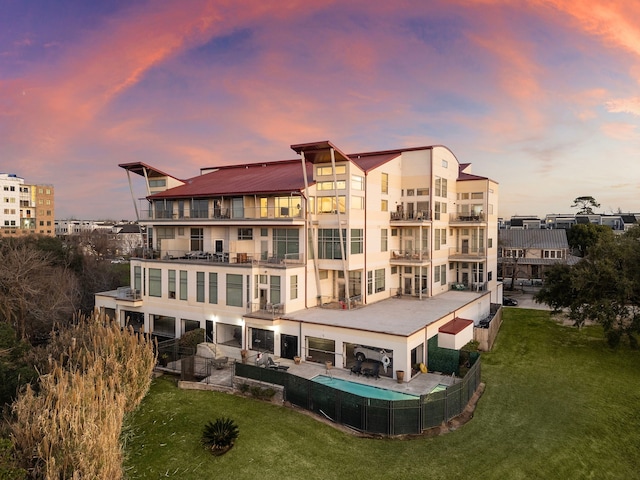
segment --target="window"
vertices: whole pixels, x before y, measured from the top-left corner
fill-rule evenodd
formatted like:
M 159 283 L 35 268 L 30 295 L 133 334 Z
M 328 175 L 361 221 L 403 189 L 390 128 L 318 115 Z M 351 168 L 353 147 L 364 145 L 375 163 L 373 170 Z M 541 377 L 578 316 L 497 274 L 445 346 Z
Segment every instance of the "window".
M 149 270 L 149 296 L 157 297 L 161 297 L 161 269 L 151 268 Z
M 440 281 L 440 273 L 441 271 L 439 266 L 435 266 L 434 269 L 434 283 L 439 283 Z
M 372 295 L 373 293 L 373 273 L 372 271 L 368 271 L 367 274 L 367 291 L 368 295 Z
M 381 251 L 384 252 L 388 251 L 388 229 L 381 229 Z
M 179 295 L 180 293 L 180 300 L 187 300 L 188 298 L 188 283 L 187 276 L 188 272 L 183 270 L 180 270 L 179 274 L 180 290 Z
M 441 229 L 440 234 L 441 232 L 441 245 L 443 245 L 447 243 L 446 236 L 446 227 L 445 229 Z
M 435 182 L 434 195 L 440 197 L 441 195 L 441 180 L 443 180 L 439 177 L 436 177 Z
M 359 254 L 363 253 L 363 229 L 351 229 L 351 249 L 350 254 Z
M 441 285 L 446 285 L 446 265 L 442 265 L 440 266 L 441 272 L 440 277 Z
M 387 173 L 382 173 L 381 176 L 381 193 L 386 194 L 388 194 L 389 188 L 389 177 Z
M 429 194 L 429 188 L 419 188 L 417 189 L 416 190 L 416 195 L 419 196 L 428 196 Z
M 407 189 L 406 194 L 408 196 L 414 196 L 415 194 L 415 190 L 413 189 Z
M 364 197 L 354 196 L 351 199 L 351 208 L 357 210 L 364 210 Z
M 320 280 L 327 280 L 328 278 L 328 270 L 319 270 L 318 274 Z
M 174 239 L 175 237 L 175 229 L 172 227 L 156 227 L 156 238 L 161 239 Z
M 168 292 L 169 298 L 174 299 L 176 298 L 176 271 L 174 270 L 168 270 Z
M 474 192 L 472 193 L 471 194 L 471 199 L 483 199 L 483 192 Z
M 346 212 L 346 196 L 339 196 L 336 205 L 336 199 L 334 195 L 329 197 L 317 197 L 318 207 L 318 213 L 337 213 L 339 207 L 340 214 Z
M 440 220 L 441 218 L 441 202 L 434 202 L 434 219 L 436 220 Z
M 487 242 L 488 244 L 488 248 L 492 248 L 492 238 L 489 238 Z
M 236 306 L 240 307 L 243 305 L 242 298 L 242 293 L 243 279 L 242 275 L 238 274 L 226 274 L 226 304 L 229 306 Z
M 382 199 L 381 202 L 381 211 L 385 212 L 388 211 L 388 200 L 384 199 Z
M 342 255 L 340 245 L 340 235 L 338 229 L 318 229 L 318 259 L 342 259 Z M 343 245 L 344 250 L 346 251 L 346 229 L 342 229 Z
M 218 274 L 215 272 L 209 272 L 209 303 L 214 304 L 218 304 Z
M 398 267 L 396 266 L 392 266 L 391 269 L 391 274 L 393 275 L 397 274 L 397 271 Z
M 298 259 L 300 251 L 299 238 L 299 230 L 295 229 L 288 229 L 280 228 L 282 229 L 273 228 L 273 255 L 280 259 L 293 258 Z
M 360 190 L 360 191 L 364 190 L 364 177 L 357 175 L 352 175 L 351 188 L 354 190 Z
M 238 231 L 238 240 L 252 240 L 253 238 L 253 229 L 251 228 L 239 228 Z
M 316 187 L 317 191 L 324 191 L 337 189 L 338 190 L 342 190 L 346 189 L 346 180 L 340 180 L 336 182 L 330 181 L 317 182 Z
M 166 179 L 159 179 L 151 180 L 150 178 L 149 182 L 149 186 L 150 188 L 165 187 L 166 185 Z
M 377 269 L 375 272 L 375 289 L 376 293 L 381 292 L 385 290 L 385 269 Z
M 325 166 L 321 167 L 317 167 L 317 175 L 322 176 L 333 175 L 333 170 L 331 166 Z M 345 174 L 346 172 L 346 166 L 342 165 L 337 165 L 335 171 L 336 175 Z
M 138 292 L 141 291 L 141 267 L 139 266 L 135 266 L 134 269 L 134 289 L 138 291 Z
M 202 251 L 204 243 L 203 238 L 204 237 L 203 232 L 203 228 L 190 228 L 190 251 Z
M 192 199 L 191 204 L 191 218 L 208 218 L 208 199 Z
M 355 271 L 349 271 L 349 291 L 351 296 L 357 296 L 362 294 L 362 271 L 357 270 Z
M 196 301 L 201 303 L 205 301 L 205 272 L 196 272 Z
M 290 278 L 290 296 L 291 300 L 294 300 L 298 298 L 298 276 L 293 274 Z
M 267 237 L 268 235 L 268 228 L 261 228 L 261 236 L 263 237 Z
M 281 303 L 281 277 L 272 275 L 270 278 L 270 299 L 271 303 L 276 304 Z

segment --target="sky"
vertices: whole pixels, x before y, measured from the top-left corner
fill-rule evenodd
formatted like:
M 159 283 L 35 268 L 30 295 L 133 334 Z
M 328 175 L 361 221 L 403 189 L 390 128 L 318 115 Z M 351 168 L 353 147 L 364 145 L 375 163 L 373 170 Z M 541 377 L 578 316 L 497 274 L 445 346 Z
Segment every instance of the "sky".
M 298 158 L 289 145 L 328 140 L 347 153 L 445 144 L 461 163 L 472 163 L 472 172 L 500 183 L 500 217 L 574 212 L 573 199 L 592 195 L 601 205 L 596 212 L 640 212 L 640 2 L 625 0 L 384 0 L 149 0 L 0 0 L 0 173 L 15 173 L 29 183 L 55 185 L 55 219 L 136 219 L 126 172 L 117 164 L 141 161 L 181 179 L 197 176 L 201 167 Z M 136 183 L 134 196 L 143 196 L 140 183 Z

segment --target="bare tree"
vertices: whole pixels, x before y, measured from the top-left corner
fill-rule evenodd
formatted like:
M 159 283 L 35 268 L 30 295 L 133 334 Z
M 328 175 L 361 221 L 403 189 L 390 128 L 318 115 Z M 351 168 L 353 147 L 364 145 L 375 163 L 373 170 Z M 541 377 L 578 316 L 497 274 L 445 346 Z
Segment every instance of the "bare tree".
M 51 254 L 43 251 L 26 242 L 5 242 L 0 247 L 0 319 L 11 324 L 20 338 L 33 341 L 38 337 L 49 333 L 54 323 L 71 317 L 76 308 L 79 295 L 79 287 L 74 273 L 63 265 L 55 265 Z

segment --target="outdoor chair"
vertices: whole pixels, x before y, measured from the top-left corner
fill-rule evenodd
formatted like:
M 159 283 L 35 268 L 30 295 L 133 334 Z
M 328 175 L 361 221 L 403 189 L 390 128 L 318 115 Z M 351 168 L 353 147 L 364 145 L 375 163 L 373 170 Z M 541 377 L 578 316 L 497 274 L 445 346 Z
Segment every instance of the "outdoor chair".
M 362 370 L 362 361 L 360 360 L 358 360 L 355 365 L 351 367 L 350 374 L 355 374 L 359 376 L 363 373 Z
M 290 368 L 287 366 L 280 365 L 279 362 L 275 362 L 271 357 L 267 357 L 267 367 L 273 369 L 286 371 Z
M 362 371 L 366 378 L 367 377 L 371 377 L 376 379 L 380 378 L 379 374 L 380 364 L 376 362 L 373 366 L 373 368 L 366 368 Z

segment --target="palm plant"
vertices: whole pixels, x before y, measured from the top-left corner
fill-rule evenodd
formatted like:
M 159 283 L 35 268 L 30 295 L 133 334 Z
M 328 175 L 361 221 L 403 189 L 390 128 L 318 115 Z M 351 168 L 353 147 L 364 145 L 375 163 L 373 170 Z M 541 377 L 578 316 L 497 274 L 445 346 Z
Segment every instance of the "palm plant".
M 211 450 L 212 453 L 216 455 L 221 455 L 230 449 L 233 445 L 239 434 L 239 430 L 237 424 L 231 418 L 221 417 L 212 422 L 210 421 L 205 425 L 202 436 L 202 442 L 204 446 Z

